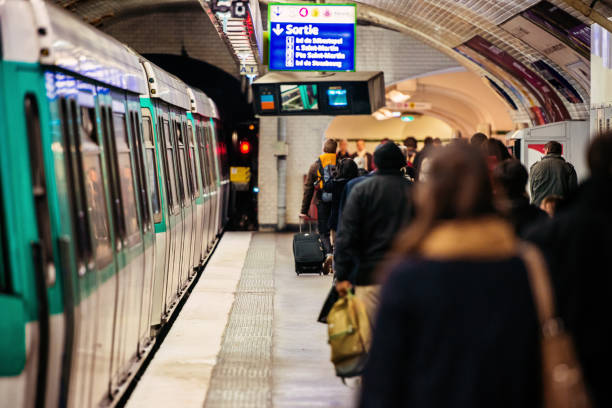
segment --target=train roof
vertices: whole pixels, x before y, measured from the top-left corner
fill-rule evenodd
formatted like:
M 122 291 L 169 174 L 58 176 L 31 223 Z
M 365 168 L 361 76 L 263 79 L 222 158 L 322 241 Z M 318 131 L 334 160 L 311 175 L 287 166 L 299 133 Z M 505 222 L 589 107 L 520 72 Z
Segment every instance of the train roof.
M 196 88 L 188 88 L 189 95 L 191 99 L 191 111 L 206 117 L 219 119 L 218 111 L 215 103 L 201 91 Z
M 79 20 L 64 10 L 42 1 L 0 0 L 0 32 L 2 59 L 11 61 L 35 63 L 60 67 L 74 73 L 99 81 L 108 85 L 138 93 L 145 93 L 147 89 L 138 58 L 120 42 Z
M 149 92 L 150 97 L 158 98 L 166 102 L 189 111 L 191 110 L 191 102 L 187 85 L 177 77 L 165 71 L 153 63 L 141 57 L 148 80 Z

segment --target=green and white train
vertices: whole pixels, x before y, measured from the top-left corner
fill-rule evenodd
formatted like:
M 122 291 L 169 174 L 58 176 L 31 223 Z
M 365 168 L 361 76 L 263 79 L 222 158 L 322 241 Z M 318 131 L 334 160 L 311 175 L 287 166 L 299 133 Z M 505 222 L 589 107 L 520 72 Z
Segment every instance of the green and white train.
M 207 96 L 149 62 L 124 45 L 42 0 L 0 0 L 0 407 L 83 407 L 116 404 L 154 343 L 160 327 L 164 325 L 210 253 L 225 223 L 229 190 L 225 145 L 219 135 L 219 118 L 215 104 Z

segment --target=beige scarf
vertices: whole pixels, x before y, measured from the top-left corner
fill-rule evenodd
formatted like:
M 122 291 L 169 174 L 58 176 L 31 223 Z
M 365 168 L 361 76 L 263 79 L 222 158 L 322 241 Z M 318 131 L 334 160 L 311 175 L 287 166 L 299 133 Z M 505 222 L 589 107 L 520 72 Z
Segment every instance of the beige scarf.
M 498 217 L 490 216 L 476 219 L 443 221 L 433 228 L 431 232 L 425 237 L 420 247 L 419 253 L 427 258 L 444 260 L 457 259 L 503 259 L 518 255 L 518 241 L 510 224 Z

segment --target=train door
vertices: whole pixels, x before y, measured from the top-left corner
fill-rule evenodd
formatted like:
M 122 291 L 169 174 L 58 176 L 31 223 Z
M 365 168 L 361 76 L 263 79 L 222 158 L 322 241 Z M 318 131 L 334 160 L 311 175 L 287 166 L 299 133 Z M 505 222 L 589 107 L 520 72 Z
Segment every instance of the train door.
M 198 170 L 199 166 L 196 148 L 197 144 L 195 138 L 194 128 L 195 122 L 191 114 L 188 114 L 187 125 L 187 134 L 189 145 L 189 158 L 191 170 L 191 179 L 193 183 L 194 210 L 193 223 L 193 228 L 192 252 L 191 263 L 193 267 L 190 271 L 190 276 L 200 264 L 201 256 L 202 227 L 203 209 L 203 200 L 201 195 L 202 189 L 199 178 L 199 174 Z
M 218 189 L 214 166 L 215 166 L 214 151 L 213 151 L 211 123 L 207 122 L 205 129 L 205 139 L 207 158 L 207 169 L 209 177 L 210 187 L 210 213 L 209 236 L 209 248 L 213 248 L 212 247 L 216 238 L 217 211 Z
M 161 116 L 155 116 L 156 110 L 149 99 L 141 99 L 142 126 L 145 151 L 145 156 L 152 215 L 155 231 L 154 268 L 153 285 L 150 316 L 150 325 L 157 328 L 161 323 L 161 317 L 163 313 L 163 291 L 166 278 L 167 258 L 169 239 L 166 224 L 169 215 L 165 208 L 167 208 L 167 199 L 168 190 L 164 190 L 165 184 L 159 182 L 164 179 L 166 172 L 164 168 L 162 155 L 166 153 L 162 148 Z
M 127 101 L 124 93 L 112 92 L 111 144 L 113 144 L 111 164 L 114 168 L 113 189 L 115 196 L 113 200 L 118 207 L 119 219 L 116 249 L 118 268 L 116 311 L 114 325 L 113 355 L 111 369 L 111 384 L 112 390 L 116 389 L 128 378 L 130 361 L 137 348 L 140 302 L 142 290 L 142 264 L 143 240 L 138 216 L 139 198 L 137 180 L 137 174 L 132 161 L 133 144 L 130 140 L 131 136 L 128 126 L 130 110 L 126 109 Z
M 210 191 L 207 168 L 208 161 L 206 157 L 206 150 L 204 136 L 204 130 L 200 119 L 197 120 L 196 131 L 198 152 L 199 158 L 199 167 L 202 183 L 203 210 L 202 225 L 202 236 L 201 249 L 202 257 L 205 258 L 208 252 L 210 215 Z
M 213 153 L 212 164 L 213 168 L 213 172 L 217 193 L 215 203 L 215 226 L 214 233 L 216 238 L 220 231 L 221 225 L 221 204 L 223 200 L 223 195 L 221 180 L 220 170 L 219 166 L 220 152 L 219 146 L 217 142 L 217 133 L 214 120 L 211 120 L 212 125 L 210 129 L 211 130 L 210 137 L 211 148 Z
M 180 292 L 186 282 L 186 278 L 190 263 L 190 254 L 192 223 L 191 189 L 189 179 L 190 176 L 187 159 L 187 146 L 186 134 L 183 119 L 183 113 L 180 114 L 174 122 L 176 136 L 178 147 L 177 151 L 179 158 L 179 172 L 181 181 L 182 193 L 181 197 L 183 204 L 183 242 L 181 256 L 179 279 L 177 288 Z
M 175 303 L 179 293 L 181 266 L 183 251 L 184 240 L 185 196 L 185 188 L 181 168 L 181 152 L 178 140 L 180 129 L 178 125 L 180 117 L 177 111 L 171 109 L 169 117 L 170 121 L 169 126 L 173 148 L 174 176 L 177 195 L 177 216 L 173 231 L 173 246 L 171 262 L 170 266 L 172 271 L 169 282 L 168 293 L 172 300 L 172 305 Z
M 181 216 L 175 154 L 175 143 L 173 135 L 171 131 L 170 122 L 171 117 L 167 105 L 158 102 L 157 107 L 160 113 L 158 117 L 160 125 L 159 129 L 161 154 L 160 155 L 164 171 L 164 177 L 167 194 L 166 197 L 166 208 L 168 219 L 166 223 L 166 232 L 168 241 L 166 258 L 164 287 L 163 291 L 164 295 L 164 314 L 167 314 L 172 306 L 175 295 L 173 284 L 173 278 L 177 271 L 177 260 L 179 257 L 178 253 L 180 246 Z
M 67 328 L 75 331 L 66 335 L 67 347 L 65 363 L 69 363 L 69 406 L 89 405 L 107 395 L 108 388 L 108 367 L 112 345 L 112 323 L 109 332 L 100 332 L 99 326 L 106 316 L 112 322 L 113 311 L 100 306 L 100 300 L 105 294 L 114 305 L 114 295 L 112 281 L 116 271 L 113 254 L 108 201 L 104 183 L 105 175 L 102 163 L 102 136 L 98 122 L 100 115 L 95 103 L 97 91 L 94 86 L 79 82 L 71 80 L 75 92 L 71 95 L 64 93 L 59 100 L 59 119 L 65 155 L 65 171 L 58 172 L 58 179 L 65 184 L 70 211 L 77 273 L 75 277 L 66 276 L 66 291 L 74 292 L 67 304 L 74 304 L 74 310 L 67 320 Z M 59 73 L 60 80 L 68 85 L 68 78 Z
M 61 269 L 61 261 L 56 244 L 61 233 L 54 170 L 54 152 L 51 148 L 50 120 L 45 85 L 53 86 L 53 74 L 49 72 L 50 84 L 45 84 L 37 66 L 15 66 L 3 74 L 5 61 L 0 61 L 0 143 L 1 147 L 0 156 L 0 394 L 3 406 L 44 406 L 45 402 L 57 403 L 64 330 L 62 308 L 62 277 L 56 275 Z
M 138 310 L 139 326 L 137 345 L 139 354 L 143 353 L 151 341 L 150 328 L 150 318 L 155 260 L 155 235 L 153 223 L 153 211 L 149 192 L 153 189 L 157 190 L 157 185 L 149 183 L 148 170 L 142 123 L 140 112 L 140 104 L 139 97 L 131 96 L 128 100 L 130 123 L 131 144 L 136 175 L 136 184 L 139 195 L 138 199 L 141 231 L 143 237 L 142 270 L 142 288 L 139 307 L 134 308 Z M 150 149 L 153 154 L 155 149 Z

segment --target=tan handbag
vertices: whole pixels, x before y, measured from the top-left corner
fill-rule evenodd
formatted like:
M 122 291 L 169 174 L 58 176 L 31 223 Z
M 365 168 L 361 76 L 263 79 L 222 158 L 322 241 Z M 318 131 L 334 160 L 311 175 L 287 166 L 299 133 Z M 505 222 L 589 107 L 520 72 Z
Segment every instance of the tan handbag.
M 543 408 L 588 408 L 592 407 L 583 379 L 581 368 L 576 355 L 574 346 L 571 336 L 565 331 L 562 321 L 556 316 L 554 308 L 554 295 L 544 259 L 540 253 L 535 247 L 525 244 L 521 250 L 521 256 L 526 266 L 542 332 L 541 334 L 542 374 Z

